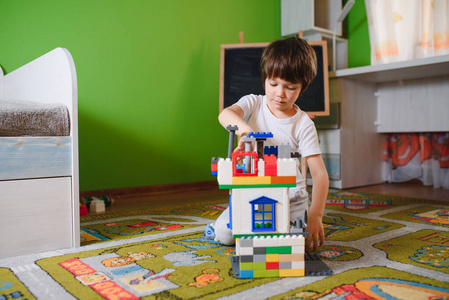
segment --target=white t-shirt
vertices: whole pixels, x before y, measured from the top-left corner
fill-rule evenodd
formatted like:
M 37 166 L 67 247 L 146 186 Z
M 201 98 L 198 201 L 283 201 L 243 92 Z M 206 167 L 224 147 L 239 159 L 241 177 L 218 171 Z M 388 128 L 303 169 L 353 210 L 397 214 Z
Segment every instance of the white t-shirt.
M 236 104 L 240 106 L 244 112 L 243 120 L 256 132 L 272 132 L 274 136 L 266 141 L 266 145 L 272 145 L 289 144 L 292 152 L 299 152 L 303 158 L 311 155 L 322 154 L 319 146 L 318 137 L 314 123 L 305 112 L 301 111 L 298 106 L 293 105 L 297 112 L 294 116 L 286 119 L 280 119 L 274 116 L 268 108 L 266 101 L 266 96 L 250 94 L 241 98 Z M 291 205 L 291 217 L 298 216 L 298 211 L 302 211 L 307 210 L 308 196 L 305 177 L 297 170 L 296 178 L 297 184 L 296 188 L 290 188 L 289 190 Z
M 302 111 L 295 104 L 294 107 L 297 111 L 294 116 L 286 119 L 280 119 L 274 116 L 270 111 L 266 103 L 266 96 L 260 95 L 255 95 L 251 94 L 241 98 L 236 104 L 240 106 L 244 112 L 243 120 L 256 132 L 272 132 L 274 137 L 267 140 L 266 144 L 269 145 L 289 144 L 291 148 L 291 152 L 299 152 L 303 158 L 312 155 L 321 154 L 316 129 L 313 122 L 306 113 Z
M 243 120 L 256 132 L 272 132 L 274 136 L 266 141 L 266 145 L 272 145 L 289 144 L 292 152 L 298 152 L 304 157 L 321 154 L 318 137 L 314 123 L 305 112 L 301 111 L 298 106 L 294 105 L 296 112 L 295 116 L 285 119 L 280 119 L 274 116 L 268 108 L 267 103 L 266 96 L 250 94 L 241 98 L 236 104 L 240 106 L 244 113 Z M 302 216 L 303 212 L 308 209 L 308 194 L 306 188 L 306 183 L 305 178 L 297 169 L 297 174 L 296 178 L 297 184 L 296 188 L 289 188 L 290 206 L 290 219 L 293 220 Z

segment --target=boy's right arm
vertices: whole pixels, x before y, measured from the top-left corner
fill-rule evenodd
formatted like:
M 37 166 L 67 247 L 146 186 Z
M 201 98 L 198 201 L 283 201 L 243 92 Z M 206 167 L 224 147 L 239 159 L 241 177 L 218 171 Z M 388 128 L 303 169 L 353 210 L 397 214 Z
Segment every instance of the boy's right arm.
M 238 147 L 235 149 L 238 151 L 244 151 L 244 144 L 240 137 L 247 135 L 253 131 L 251 127 L 247 125 L 245 121 L 243 121 L 244 112 L 239 105 L 235 104 L 226 108 L 220 113 L 218 119 L 221 125 L 225 128 L 229 125 L 237 125 L 239 129 L 235 132 L 239 137 Z

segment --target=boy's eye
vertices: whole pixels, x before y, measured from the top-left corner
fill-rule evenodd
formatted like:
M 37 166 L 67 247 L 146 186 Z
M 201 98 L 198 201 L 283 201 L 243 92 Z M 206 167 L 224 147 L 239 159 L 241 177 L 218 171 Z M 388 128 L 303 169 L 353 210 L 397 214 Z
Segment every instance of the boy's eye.
M 286 87 L 290 90 L 295 90 L 298 88 L 296 87 Z

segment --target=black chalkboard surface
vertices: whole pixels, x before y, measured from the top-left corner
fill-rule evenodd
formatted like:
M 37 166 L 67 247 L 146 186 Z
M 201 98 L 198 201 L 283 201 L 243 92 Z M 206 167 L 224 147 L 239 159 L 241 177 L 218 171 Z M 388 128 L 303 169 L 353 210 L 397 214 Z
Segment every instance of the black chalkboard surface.
M 240 44 L 221 45 L 220 87 L 220 111 L 225 108 L 237 102 L 241 97 L 249 94 L 264 95 L 265 93 L 261 80 L 260 61 L 264 49 L 269 43 L 246 44 L 242 43 Z M 329 116 L 329 110 L 328 74 L 327 55 L 327 46 L 326 41 L 314 41 L 309 43 L 316 52 L 318 64 L 318 70 L 317 75 L 308 88 L 296 101 L 301 110 L 317 116 Z

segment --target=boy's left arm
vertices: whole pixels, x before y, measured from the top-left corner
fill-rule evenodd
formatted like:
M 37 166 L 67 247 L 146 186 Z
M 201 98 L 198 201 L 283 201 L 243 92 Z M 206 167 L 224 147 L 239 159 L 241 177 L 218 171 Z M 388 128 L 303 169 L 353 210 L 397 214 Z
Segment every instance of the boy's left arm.
M 329 185 L 329 178 L 323 161 L 321 155 L 313 155 L 305 158 L 311 174 L 313 184 L 312 189 L 312 202 L 309 211 L 308 216 L 307 229 L 309 233 L 306 243 L 306 250 L 309 250 L 312 243 L 313 243 L 313 250 L 316 251 L 319 242 L 320 247 L 324 242 L 324 230 L 322 222 L 323 215 L 328 193 Z

